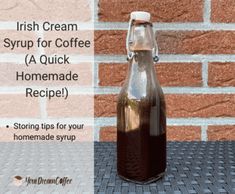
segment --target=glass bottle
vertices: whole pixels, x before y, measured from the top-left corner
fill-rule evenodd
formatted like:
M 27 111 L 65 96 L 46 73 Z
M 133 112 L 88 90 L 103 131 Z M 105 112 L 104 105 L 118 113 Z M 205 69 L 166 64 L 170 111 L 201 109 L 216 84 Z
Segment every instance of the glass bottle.
M 129 27 L 127 38 L 127 47 L 129 66 L 129 72 L 118 98 L 117 109 L 117 169 L 120 177 L 131 181 L 143 183 L 148 183 L 161 178 L 164 174 L 166 167 L 166 116 L 164 95 L 155 74 L 154 63 L 158 61 L 157 51 L 157 47 L 152 27 L 152 23 L 150 23 L 150 14 L 146 12 L 132 12 Z

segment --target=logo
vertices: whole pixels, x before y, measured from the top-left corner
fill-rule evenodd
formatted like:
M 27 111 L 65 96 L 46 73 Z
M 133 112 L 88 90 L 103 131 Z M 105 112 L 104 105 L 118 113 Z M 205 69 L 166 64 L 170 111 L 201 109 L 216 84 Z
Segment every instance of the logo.
M 23 183 L 23 178 L 20 176 L 17 176 L 13 177 L 13 182 L 15 186 L 21 186 Z
M 48 178 L 38 177 L 34 178 L 30 177 L 26 177 L 24 180 L 21 176 L 17 176 L 13 177 L 13 182 L 15 186 L 21 186 L 25 181 L 26 185 L 26 186 L 33 185 L 60 185 L 64 187 L 65 186 L 72 183 L 72 179 L 71 179 L 68 177 L 64 177 Z

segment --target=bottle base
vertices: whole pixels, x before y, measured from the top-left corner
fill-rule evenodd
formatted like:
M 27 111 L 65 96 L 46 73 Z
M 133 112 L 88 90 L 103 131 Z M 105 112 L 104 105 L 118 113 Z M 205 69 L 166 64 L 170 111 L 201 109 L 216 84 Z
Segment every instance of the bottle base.
M 127 181 L 138 184 L 149 184 L 158 180 L 164 177 L 165 173 L 165 171 L 159 174 L 155 177 L 151 177 L 151 178 L 144 181 L 138 181 L 131 179 L 125 177 L 119 174 L 118 175 L 120 178 L 126 181 Z

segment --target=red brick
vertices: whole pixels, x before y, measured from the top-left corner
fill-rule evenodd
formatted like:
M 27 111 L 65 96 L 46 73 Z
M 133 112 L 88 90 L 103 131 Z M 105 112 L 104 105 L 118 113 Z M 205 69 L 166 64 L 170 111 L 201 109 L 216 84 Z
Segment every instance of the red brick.
M 40 116 L 39 98 L 26 98 L 25 95 L 19 94 L 1 94 L 0 97 L 0 108 L 1 106 L 0 113 L 0 117 L 3 118 L 19 118 L 19 117 L 23 118 L 27 117 L 34 118 L 39 118 Z
M 157 40 L 159 48 L 159 52 L 162 54 L 235 54 L 235 48 L 234 50 L 235 42 L 235 31 L 157 31 Z M 120 30 L 114 30 L 108 31 L 103 30 L 95 32 L 95 54 L 126 54 L 125 42 L 126 36 L 126 31 Z
M 120 30 L 116 30 L 108 31 L 103 30 L 99 31 L 95 31 L 94 36 L 94 41 L 95 43 L 94 48 L 95 54 L 124 54 L 126 53 L 125 46 L 126 31 Z
M 104 127 L 101 127 L 100 132 L 100 141 L 108 142 L 111 141 L 116 141 L 117 136 L 117 132 L 116 127 L 108 126 Z
M 1 12 L 0 13 L 0 21 L 15 21 L 13 20 L 21 21 L 19 20 L 25 21 L 29 20 L 46 21 L 86 21 L 91 19 L 91 12 L 88 5 L 89 1 L 85 0 L 60 0 L 40 1 L 36 1 L 20 0 L 22 1 L 14 0 L 9 1 L 0 1 Z
M 67 99 L 66 100 L 63 98 L 54 98 L 47 101 L 47 109 L 48 117 L 64 118 L 73 117 L 73 118 L 78 117 L 93 117 L 93 113 L 94 107 L 93 101 L 94 99 L 92 95 L 86 94 L 82 94 L 78 95 L 69 95 Z
M 212 0 L 211 3 L 211 18 L 212 22 L 230 23 L 234 23 L 235 21 L 235 1 L 233 0 Z
M 168 117 L 205 117 L 203 118 L 210 117 L 234 117 L 235 115 L 235 95 L 233 94 L 174 94 L 172 95 L 166 95 L 167 113 Z
M 115 116 L 116 116 L 116 109 L 117 95 L 113 95 L 109 94 L 107 95 L 95 95 L 94 104 L 94 108 L 95 116 L 98 117 Z
M 235 86 L 235 63 L 233 62 L 219 63 L 221 62 L 212 62 L 214 63 L 209 63 L 208 70 L 208 85 L 211 86 L 215 87 L 218 86 Z
M 167 140 L 170 141 L 200 141 L 201 139 L 201 127 L 195 126 L 171 126 L 167 127 Z
M 182 118 L 189 117 L 200 117 L 204 118 L 209 117 L 235 117 L 235 94 L 169 94 L 165 95 L 166 99 L 167 111 L 167 116 L 171 118 L 184 117 Z M 95 100 L 95 117 L 105 117 L 116 116 L 116 107 L 117 95 L 112 95 L 109 94 L 105 95 L 96 95 Z
M 155 67 L 157 74 L 157 76 L 160 82 L 161 86 L 190 86 L 192 87 L 197 86 L 201 86 L 202 84 L 201 65 L 200 63 L 158 63 Z M 128 64 L 113 64 L 101 63 L 103 64 L 99 64 L 99 85 L 102 86 L 122 86 L 124 82 L 127 75 L 128 68 Z
M 160 31 L 157 35 L 157 39 L 161 53 L 168 54 L 235 54 L 235 48 L 234 50 L 235 42 L 235 31 L 167 31 Z
M 201 128 L 196 126 L 168 126 L 167 129 L 167 140 L 170 141 L 200 141 L 201 139 Z M 101 127 L 100 132 L 100 141 L 116 141 L 117 131 L 116 127 L 112 126 L 108 126 L 104 127 Z
M 208 133 L 208 140 L 214 141 L 221 140 L 233 140 L 234 142 L 235 138 L 235 125 L 225 125 L 223 126 L 208 126 L 207 135 Z
M 203 0 L 192 1 L 194 0 L 174 0 L 176 1 L 168 0 L 148 0 L 147 2 L 142 0 L 118 0 L 120 1 L 112 0 L 99 0 L 99 20 L 107 22 L 126 22 L 129 20 L 130 12 L 137 10 L 141 10 L 150 12 L 152 17 L 152 22 L 201 22 L 203 19 Z

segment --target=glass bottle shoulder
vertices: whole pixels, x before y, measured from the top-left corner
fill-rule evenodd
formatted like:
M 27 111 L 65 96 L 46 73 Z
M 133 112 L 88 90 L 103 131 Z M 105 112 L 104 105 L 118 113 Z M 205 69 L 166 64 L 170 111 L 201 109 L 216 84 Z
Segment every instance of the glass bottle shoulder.
M 142 90 L 134 89 L 130 87 L 129 86 L 128 84 L 124 84 L 118 96 L 118 104 L 122 104 L 124 105 L 129 103 L 127 102 L 134 102 L 136 103 L 141 102 L 145 102 L 150 104 L 153 106 L 154 106 L 158 103 L 157 102 L 161 101 L 161 103 L 165 104 L 165 101 L 163 92 L 161 87 L 160 86 L 160 85 L 155 84 L 151 87 L 148 88 L 150 89 Z

